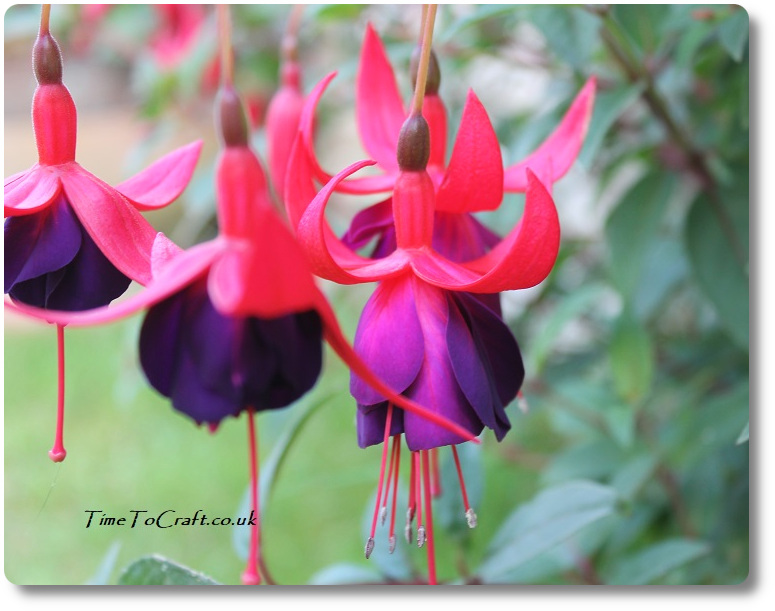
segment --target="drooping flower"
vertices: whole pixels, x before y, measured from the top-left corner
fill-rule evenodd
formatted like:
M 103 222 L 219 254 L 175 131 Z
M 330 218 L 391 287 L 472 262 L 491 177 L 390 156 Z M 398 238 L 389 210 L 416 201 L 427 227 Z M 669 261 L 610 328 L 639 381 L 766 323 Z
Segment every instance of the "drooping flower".
M 317 287 L 304 254 L 272 203 L 261 164 L 248 145 L 247 127 L 240 100 L 233 88 L 225 87 L 219 98 L 219 130 L 224 146 L 217 163 L 216 187 L 220 236 L 184 252 L 163 236 L 155 242 L 151 262 L 154 277 L 143 292 L 116 305 L 82 313 L 46 312 L 48 317 L 59 324 L 87 325 L 109 322 L 148 307 L 140 338 L 140 361 L 152 386 L 172 400 L 174 407 L 198 422 L 215 428 L 222 419 L 248 411 L 253 464 L 256 458 L 252 413 L 286 406 L 304 394 L 316 381 L 321 369 L 321 338 L 325 338 L 360 379 L 383 395 L 393 405 L 430 419 L 442 428 L 449 428 L 462 439 L 474 439 L 464 428 L 398 394 L 376 376 L 345 340 L 330 305 Z M 253 547 L 243 581 L 257 584 L 259 577 L 256 562 L 260 562 L 257 527 L 252 538 Z M 257 467 L 252 480 L 254 499 L 257 492 Z M 33 311 L 25 306 L 16 306 L 22 313 Z
M 38 84 L 33 97 L 32 115 L 39 160 L 29 169 L 7 178 L 4 184 L 4 227 L 5 291 L 14 301 L 46 309 L 78 311 L 105 305 L 125 292 L 132 279 L 143 285 L 151 279 L 150 258 L 157 233 L 138 211 L 161 208 L 177 198 L 188 184 L 201 149 L 201 142 L 196 142 L 172 152 L 140 173 L 114 188 L 94 176 L 75 161 L 77 117 L 74 102 L 62 79 L 63 66 L 58 44 L 48 30 L 47 18 L 33 47 L 33 67 Z M 66 456 L 62 440 L 63 392 L 64 380 L 60 379 L 57 433 L 50 457 L 57 462 Z M 60 328 L 58 335 L 61 379 L 64 368 L 64 336 Z
M 317 193 L 313 182 L 321 173 L 307 145 L 311 111 L 330 77 L 317 86 L 306 105 L 288 171 L 294 180 L 286 180 L 286 203 L 292 223 L 317 275 L 342 284 L 379 282 L 360 319 L 355 344 L 357 352 L 391 385 L 470 430 L 479 431 L 488 426 L 500 440 L 510 426 L 504 407 L 516 396 L 525 375 L 517 343 L 496 310 L 477 296 L 534 286 L 545 278 L 553 266 L 559 247 L 559 224 L 554 204 L 546 186 L 546 165 L 525 170 L 528 180 L 524 213 L 518 225 L 501 241 L 486 233 L 492 247 L 485 253 L 470 249 L 459 233 L 478 233 L 478 226 L 446 221 L 480 209 L 497 207 L 505 191 L 499 146 L 484 108 L 470 93 L 453 157 L 440 185 L 430 176 L 431 134 L 427 122 L 418 112 L 404 121 L 394 151 L 397 169 L 390 199 L 379 206 L 371 221 L 389 221 L 395 236 L 395 249 L 382 251 L 380 259 L 363 257 L 335 234 L 325 218 L 325 208 L 332 193 L 342 187 L 353 173 L 375 162 L 357 162 L 336 175 Z M 363 446 L 384 442 L 378 499 L 381 495 L 390 436 L 405 435 L 414 467 L 410 489 L 417 493 L 407 517 L 408 531 L 415 513 L 418 517 L 418 543 L 423 544 L 427 538 L 422 518 L 422 486 L 429 487 L 428 450 L 464 441 L 406 413 L 395 415 L 387 398 L 363 387 L 355 373 L 350 389 L 358 404 L 359 443 Z M 348 185 L 386 181 L 383 176 L 355 179 Z M 367 558 L 373 548 L 377 509 L 366 549 Z M 470 507 L 466 507 L 467 522 L 473 527 L 477 520 Z M 378 114 L 371 131 L 387 130 Z M 397 458 L 391 458 L 388 474 L 397 473 Z M 426 520 L 431 527 L 430 502 L 426 493 Z M 440 235 L 446 252 L 436 246 Z M 370 152 L 387 155 L 386 147 Z M 395 544 L 391 525 L 391 549 Z M 441 217 L 441 232 L 435 225 Z

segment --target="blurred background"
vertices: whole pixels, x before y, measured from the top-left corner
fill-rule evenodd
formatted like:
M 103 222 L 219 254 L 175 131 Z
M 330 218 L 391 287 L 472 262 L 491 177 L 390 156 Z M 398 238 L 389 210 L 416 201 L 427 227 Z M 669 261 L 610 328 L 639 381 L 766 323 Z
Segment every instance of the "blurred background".
M 505 318 L 519 341 L 525 362 L 527 413 L 508 407 L 513 428 L 500 444 L 487 432 L 480 447 L 462 448 L 469 491 L 480 521 L 476 530 L 466 529 L 449 455 L 442 451 L 444 493 L 436 502 L 439 579 L 462 583 L 736 584 L 747 579 L 749 551 L 749 149 L 748 14 L 734 5 L 638 5 L 562 6 L 456 5 L 440 7 L 433 43 L 442 69 L 441 95 L 450 110 L 450 151 L 467 91 L 473 87 L 490 115 L 507 165 L 520 160 L 548 135 L 590 74 L 599 78 L 595 111 L 580 159 L 553 190 L 563 229 L 561 252 L 553 273 L 538 288 L 502 295 Z M 137 362 L 138 317 L 109 327 L 67 330 L 66 462 L 50 463 L 56 405 L 56 335 L 53 329 L 5 314 L 5 575 L 14 584 L 117 583 L 125 568 L 141 557 L 157 553 L 229 585 L 238 583 L 246 552 L 247 530 L 227 527 L 85 528 L 88 509 L 129 517 L 131 509 L 233 517 L 241 512 L 249 476 L 245 419 L 226 421 L 215 435 L 196 427 L 147 386 Z M 186 247 L 214 236 L 214 133 L 211 108 L 217 84 L 214 13 L 209 5 L 55 5 L 50 23 L 65 59 L 64 79 L 79 109 L 78 162 L 114 185 L 173 148 L 201 137 L 206 145 L 195 176 L 182 198 L 167 209 L 147 215 L 153 225 Z M 315 390 L 290 409 L 258 417 L 265 492 L 263 543 L 267 563 L 279 584 L 409 582 L 425 578 L 425 553 L 404 543 L 389 557 L 382 529 L 371 561 L 363 559 L 364 530 L 375 496 L 381 448 L 357 449 L 348 371 L 330 351 Z M 365 24 L 371 22 L 384 41 L 403 91 L 409 97 L 408 61 L 419 32 L 420 6 L 310 5 L 304 11 L 298 36 L 305 91 L 333 69 L 339 73 L 320 104 L 317 152 L 329 171 L 365 157 L 354 122 L 354 82 Z M 264 112 L 277 85 L 278 49 L 292 7 L 285 5 L 233 6 L 238 87 L 249 102 L 254 146 L 265 160 Z M 29 60 L 39 18 L 39 6 L 14 6 L 5 13 L 5 176 L 24 170 L 38 161 L 29 117 L 35 83 Z M 345 287 L 324 284 L 349 338 L 373 286 Z M 522 201 L 509 195 L 499 210 L 481 217 L 493 230 L 504 235 L 519 218 Z M 342 197 L 331 207 L 331 225 L 343 231 L 352 215 L 377 199 Z

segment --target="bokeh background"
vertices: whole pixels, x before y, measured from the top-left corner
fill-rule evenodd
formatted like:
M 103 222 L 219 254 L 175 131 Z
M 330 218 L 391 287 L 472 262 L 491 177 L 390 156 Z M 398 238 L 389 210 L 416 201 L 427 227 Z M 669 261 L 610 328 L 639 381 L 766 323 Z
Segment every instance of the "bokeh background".
M 503 295 L 504 314 L 523 350 L 528 414 L 509 406 L 513 429 L 500 444 L 486 433 L 481 448 L 465 448 L 466 473 L 480 524 L 474 531 L 465 528 L 445 451 L 445 491 L 438 503 L 437 548 L 440 580 L 467 583 L 737 584 L 749 571 L 749 240 L 748 14 L 733 5 L 552 6 L 458 5 L 440 7 L 434 46 L 442 68 L 441 94 L 450 110 L 451 144 L 468 88 L 474 89 L 493 119 L 506 164 L 516 162 L 545 138 L 589 75 L 598 75 L 599 92 L 586 144 L 575 166 L 553 190 L 564 232 L 560 256 L 551 277 L 534 289 Z M 239 584 L 247 533 L 228 527 L 85 529 L 87 509 L 128 517 L 132 509 L 237 516 L 248 484 L 247 437 L 244 420 L 226 421 L 215 435 L 194 426 L 146 386 L 135 355 L 140 316 L 109 327 L 67 331 L 66 462 L 49 462 L 56 403 L 56 336 L 52 329 L 6 313 L 4 342 L 5 574 L 16 584 L 117 583 L 125 568 L 140 557 L 158 553 L 226 584 Z M 179 202 L 147 218 L 184 247 L 214 235 L 213 161 L 217 147 L 213 126 L 215 23 L 211 7 L 173 9 L 131 4 L 103 9 L 55 5 L 50 23 L 65 56 L 65 79 L 79 110 L 78 161 L 113 185 L 176 146 L 200 137 L 206 144 L 195 178 Z M 375 494 L 381 449 L 358 450 L 347 370 L 329 351 L 316 390 L 291 409 L 258 417 L 262 463 L 267 472 L 263 537 L 266 561 L 278 583 L 412 582 L 425 575 L 425 553 L 400 542 L 396 554 L 363 559 L 364 524 Z M 320 107 L 318 153 L 330 170 L 364 157 L 354 123 L 353 86 L 365 24 L 371 22 L 383 38 L 404 91 L 409 95 L 408 60 L 418 34 L 420 10 L 417 6 L 315 5 L 305 8 L 298 37 L 306 91 L 332 69 L 339 73 Z M 263 114 L 277 83 L 278 53 L 290 6 L 234 6 L 237 84 L 250 102 L 255 149 L 265 158 Z M 37 160 L 28 109 L 35 86 L 29 58 L 39 16 L 38 6 L 15 6 L 5 12 L 5 176 L 26 169 Z M 349 338 L 372 287 L 325 286 Z M 521 200 L 509 195 L 499 210 L 481 218 L 502 235 L 519 219 Z M 339 197 L 329 219 L 338 230 L 371 199 Z M 159 40 L 177 40 L 179 56 L 159 52 Z

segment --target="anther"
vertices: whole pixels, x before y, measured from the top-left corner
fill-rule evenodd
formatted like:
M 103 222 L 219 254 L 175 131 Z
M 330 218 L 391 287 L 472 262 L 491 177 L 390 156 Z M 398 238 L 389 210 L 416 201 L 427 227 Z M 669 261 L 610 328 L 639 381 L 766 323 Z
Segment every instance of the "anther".
M 472 529 L 476 527 L 478 522 L 478 519 L 476 514 L 472 508 L 466 509 L 465 515 L 468 527 Z
M 388 550 L 390 554 L 394 553 L 396 546 L 396 536 L 392 535 L 389 537 Z
M 421 549 L 425 544 L 427 539 L 426 534 L 426 528 L 422 525 L 418 527 L 417 534 L 417 546 Z
M 373 537 L 369 537 L 365 546 L 365 555 L 366 559 L 369 559 L 374 549 L 375 545 L 375 541 Z
M 387 516 L 387 508 L 386 506 L 382 506 L 380 510 L 380 524 L 383 525 L 385 524 Z
M 517 395 L 517 405 L 522 413 L 527 414 L 529 410 L 529 405 L 521 390 Z
M 408 508 L 406 516 L 406 523 L 404 531 L 406 540 L 408 544 L 411 544 L 413 536 L 412 526 L 412 522 L 414 517 L 414 512 L 412 508 Z

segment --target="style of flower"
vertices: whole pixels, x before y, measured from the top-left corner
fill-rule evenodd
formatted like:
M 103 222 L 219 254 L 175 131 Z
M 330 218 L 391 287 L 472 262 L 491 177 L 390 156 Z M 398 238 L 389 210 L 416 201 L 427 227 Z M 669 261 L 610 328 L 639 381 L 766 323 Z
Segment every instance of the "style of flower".
M 161 208 L 176 199 L 188 184 L 201 149 L 201 142 L 196 142 L 172 152 L 130 179 L 113 188 L 75 162 L 77 116 L 73 100 L 62 80 L 62 59 L 58 44 L 43 26 L 33 48 L 33 67 L 38 84 L 33 97 L 32 116 L 39 161 L 29 169 L 7 178 L 4 184 L 4 227 L 5 291 L 13 301 L 47 309 L 77 311 L 105 305 L 123 294 L 132 280 L 145 285 L 151 278 L 150 257 L 157 233 L 138 211 Z M 64 337 L 61 327 L 58 332 L 60 383 L 57 433 L 50 457 L 56 461 L 62 461 L 66 454 L 62 441 L 64 348 Z

